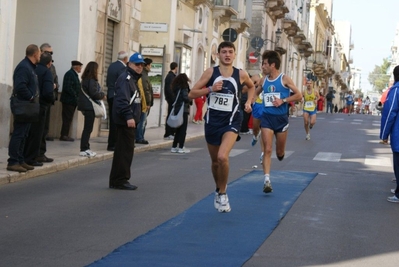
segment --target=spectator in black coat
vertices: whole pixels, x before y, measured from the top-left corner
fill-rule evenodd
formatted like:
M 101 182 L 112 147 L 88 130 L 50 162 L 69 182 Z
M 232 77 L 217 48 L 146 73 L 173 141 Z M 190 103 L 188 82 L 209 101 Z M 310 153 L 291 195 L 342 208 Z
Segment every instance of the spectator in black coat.
M 42 166 L 44 162 L 52 162 L 54 159 L 48 158 L 44 155 L 40 157 L 39 148 L 40 150 L 41 143 L 44 138 L 44 132 L 47 114 L 47 113 L 54 101 L 54 95 L 53 91 L 54 87 L 53 78 L 50 68 L 52 63 L 52 58 L 51 54 L 47 53 L 43 53 L 40 58 L 40 61 L 35 70 L 38 79 L 39 89 L 39 99 L 40 107 L 39 118 L 37 122 L 33 122 L 31 125 L 28 136 L 26 140 L 24 151 L 24 155 L 25 161 L 28 165 L 35 166 Z
M 26 56 L 15 68 L 13 76 L 13 96 L 21 100 L 30 101 L 35 101 L 39 91 L 37 77 L 35 71 L 36 65 L 40 60 L 40 51 L 37 45 L 31 44 L 26 49 Z M 7 170 L 18 172 L 25 172 L 34 169 L 34 167 L 25 163 L 24 155 L 23 154 L 26 139 L 32 122 L 22 121 L 18 121 L 14 119 L 13 124 L 13 133 L 12 133 L 8 148 L 8 156 L 9 154 Z
M 172 108 L 172 105 L 174 101 L 174 97 L 175 97 L 171 87 L 172 82 L 176 76 L 176 74 L 178 70 L 178 65 L 175 61 L 170 64 L 170 70 L 165 78 L 164 83 L 164 92 L 165 98 L 168 104 L 168 111 L 166 119 L 167 122 L 167 120 Z M 174 137 L 174 130 L 165 123 L 165 129 L 164 138 L 167 139 L 173 139 Z
M 93 103 L 87 98 L 90 97 L 94 101 L 99 103 L 98 100 L 106 100 L 105 94 L 101 90 L 100 84 L 98 82 L 98 65 L 95 61 L 90 61 L 87 65 L 82 75 L 82 87 L 79 94 L 78 103 L 78 110 L 81 111 L 84 116 L 84 127 L 82 133 L 80 145 L 80 156 L 88 157 L 92 157 L 96 156 L 96 153 L 90 150 L 90 146 L 89 141 L 91 133 L 92 132 L 95 118 L 95 112 L 94 114 Z

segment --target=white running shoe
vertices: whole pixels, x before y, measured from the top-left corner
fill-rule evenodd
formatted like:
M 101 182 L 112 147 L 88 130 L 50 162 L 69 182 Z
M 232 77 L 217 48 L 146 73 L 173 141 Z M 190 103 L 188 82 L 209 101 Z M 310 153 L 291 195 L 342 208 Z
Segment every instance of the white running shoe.
M 263 164 L 263 160 L 264 154 L 262 151 L 260 158 L 260 163 Z
M 83 151 L 80 152 L 80 156 L 89 157 L 89 158 L 97 156 L 96 155 L 96 153 L 88 149 L 89 150 Z
M 215 209 L 216 209 L 218 210 L 220 205 L 220 201 L 218 192 L 215 191 L 214 204 Z
M 218 211 L 221 212 L 230 212 L 231 210 L 228 197 L 227 194 L 220 194 L 219 197 L 219 202 L 220 200 Z
M 307 134 L 306 136 L 306 140 L 310 140 L 310 134 Z
M 396 189 L 391 189 L 391 193 L 394 194 L 395 194 Z
M 177 153 L 178 152 L 178 148 L 176 147 L 172 147 L 171 149 L 171 153 Z
M 266 181 L 264 184 L 263 191 L 265 193 L 271 193 L 273 190 L 271 184 L 271 182 L 270 181 Z
M 177 152 L 181 154 L 186 153 L 190 153 L 190 150 L 187 149 L 183 147 L 184 148 L 179 148 Z

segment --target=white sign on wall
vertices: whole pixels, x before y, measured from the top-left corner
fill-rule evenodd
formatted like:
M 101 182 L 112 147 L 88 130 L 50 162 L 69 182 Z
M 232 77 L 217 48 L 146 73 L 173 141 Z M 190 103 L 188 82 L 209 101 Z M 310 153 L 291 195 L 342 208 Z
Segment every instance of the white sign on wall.
M 163 56 L 163 48 L 144 47 L 141 50 L 141 54 L 144 56 Z
M 167 32 L 168 30 L 167 24 L 165 23 L 157 23 L 145 22 L 141 22 L 140 26 L 140 30 L 143 31 L 161 32 Z

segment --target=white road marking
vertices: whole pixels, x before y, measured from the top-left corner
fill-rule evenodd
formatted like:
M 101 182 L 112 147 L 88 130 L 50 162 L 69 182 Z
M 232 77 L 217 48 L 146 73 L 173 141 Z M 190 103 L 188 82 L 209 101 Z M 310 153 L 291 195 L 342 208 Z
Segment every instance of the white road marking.
M 373 156 L 369 155 L 366 155 L 364 162 L 365 165 L 382 166 L 391 167 L 392 165 L 391 160 L 390 158 L 380 157 Z
M 340 153 L 324 152 L 320 152 L 316 154 L 316 155 L 313 159 L 313 160 L 320 161 L 339 162 L 342 154 Z

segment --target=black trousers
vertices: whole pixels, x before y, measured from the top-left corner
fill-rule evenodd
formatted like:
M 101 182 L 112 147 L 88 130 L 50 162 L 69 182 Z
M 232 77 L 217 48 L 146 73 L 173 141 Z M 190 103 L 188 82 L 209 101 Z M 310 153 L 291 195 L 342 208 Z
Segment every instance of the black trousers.
M 116 137 L 115 139 L 116 133 L 116 128 L 115 123 L 114 123 L 112 114 L 113 102 L 114 98 L 107 98 L 108 105 L 109 111 L 108 117 L 109 119 L 109 126 L 108 143 L 107 148 L 113 148 L 115 147 Z
M 172 103 L 168 104 L 168 111 L 165 123 L 165 132 L 164 137 L 169 137 L 167 136 L 174 135 L 175 133 L 175 129 L 170 127 L 166 122 L 173 107 Z
M 172 147 L 177 147 L 177 144 L 179 144 L 179 148 L 183 148 L 184 146 L 185 141 L 186 137 L 188 121 L 188 113 L 184 112 L 183 115 L 183 123 L 180 127 L 175 129 L 176 130 L 173 142 Z
M 73 118 L 76 107 L 76 106 L 63 103 L 62 104 L 62 120 L 61 137 L 65 136 L 69 136 L 70 131 L 70 127 L 72 123 Z
M 114 153 L 111 170 L 109 178 L 109 185 L 120 185 L 126 183 L 130 179 L 131 175 L 131 166 L 133 159 L 134 154 L 135 132 L 135 128 L 130 128 L 126 126 L 116 125 L 116 140 Z
M 94 111 L 88 110 L 90 111 L 82 111 L 82 113 L 84 116 L 84 126 L 81 137 L 80 146 L 80 151 L 85 151 L 89 149 L 90 149 L 89 139 L 92 132 L 95 119 L 95 116 Z
M 31 127 L 30 127 L 28 135 L 25 142 L 24 153 L 24 158 L 26 163 L 31 163 L 35 161 L 35 158 L 39 156 L 39 151 L 41 146 L 41 142 L 44 134 L 45 123 L 47 111 L 49 107 L 49 106 L 44 105 L 40 105 L 39 119 L 38 122 L 31 123 Z
M 48 134 L 49 130 L 50 117 L 51 105 L 49 105 L 47 110 L 45 120 L 44 129 L 41 141 L 40 143 L 39 156 L 44 156 L 47 150 L 46 143 L 46 138 Z

